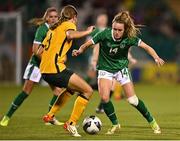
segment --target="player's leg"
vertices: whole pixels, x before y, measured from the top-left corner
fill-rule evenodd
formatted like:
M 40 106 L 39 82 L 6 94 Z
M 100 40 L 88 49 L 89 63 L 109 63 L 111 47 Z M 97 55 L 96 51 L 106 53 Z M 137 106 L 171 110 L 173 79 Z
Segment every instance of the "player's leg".
M 123 87 L 125 94 L 127 98 L 127 101 L 139 111 L 144 117 L 148 122 L 152 128 L 155 134 L 156 133 L 161 133 L 161 131 L 157 123 L 151 114 L 146 106 L 142 100 L 137 97 L 134 91 L 134 87 L 132 82 L 131 82 L 124 84 Z
M 104 113 L 103 102 L 103 100 L 101 99 L 97 108 L 96 109 L 96 113 L 99 114 Z M 110 98 L 111 98 L 113 94 L 113 90 L 111 90 L 110 93 Z
M 77 137 L 82 136 L 78 134 L 77 130 L 75 125 L 76 125 L 78 121 L 85 109 L 91 96 L 92 96 L 93 91 L 91 87 L 80 77 L 76 74 L 74 72 L 70 78 L 68 84 L 68 88 L 74 91 L 76 91 L 80 93 L 78 97 L 76 98 L 72 112 L 68 121 L 68 122 L 65 123 L 64 128 L 69 131 L 70 134 L 71 132 L 71 135 Z
M 110 99 L 110 93 L 112 85 L 112 80 L 101 78 L 99 78 L 99 80 L 98 84 L 100 97 L 101 97 L 104 110 L 104 111 L 111 122 L 112 124 L 112 126 L 109 130 L 108 128 L 108 132 L 105 134 L 114 134 L 115 131 L 120 128 L 120 124 L 119 123 L 116 115 L 115 112 L 114 106 Z
M 52 105 L 51 109 L 50 110 L 43 118 L 43 119 L 47 125 L 47 123 L 49 123 L 57 125 L 61 125 L 65 123 L 57 121 L 55 117 L 54 117 L 56 113 L 62 109 L 63 107 L 69 100 L 74 93 L 74 92 L 71 91 L 66 89 L 62 89 L 57 87 L 51 86 L 51 88 L 53 91 L 54 93 L 55 91 L 58 92 L 59 96 L 56 99 Z
M 28 96 L 31 92 L 33 88 L 34 84 L 34 82 L 30 80 L 25 80 L 24 87 L 23 85 L 23 90 L 18 94 L 12 102 L 12 103 L 8 111 L 1 121 L 0 124 L 2 126 L 7 126 L 9 122 L 10 119 L 14 113 L 20 106 L 23 102 Z
M 7 126 L 11 117 L 13 114 L 20 106 L 28 96 L 29 95 L 31 94 L 33 87 L 35 82 L 39 82 L 41 77 L 41 75 L 40 71 L 38 67 L 30 63 L 27 66 L 23 77 L 25 80 L 22 91 L 19 93 L 13 101 L 6 115 L 5 115 L 0 123 L 0 125 L 5 126 Z
M 152 128 L 154 131 L 155 132 L 159 132 L 160 134 L 160 129 L 158 125 L 153 117 L 150 113 L 149 111 L 142 100 L 138 99 L 138 98 L 135 93 L 133 84 L 131 80 L 131 76 L 129 71 L 128 68 L 125 68 L 123 69 L 117 73 L 117 78 L 116 76 L 117 81 L 119 81 L 122 86 L 126 97 L 127 97 L 127 101 L 139 111 L 145 118 L 150 124 Z
M 112 88 L 113 78 L 113 73 L 112 73 L 105 71 L 99 70 L 98 73 L 98 88 L 100 96 L 103 102 L 103 107 L 106 114 L 110 120 L 112 124 L 112 127 L 108 130 L 107 134 L 114 134 L 115 131 L 120 128 L 120 124 L 119 123 L 116 115 L 115 112 L 114 106 L 110 99 L 110 92 Z
M 113 80 L 112 87 L 110 93 L 110 100 L 113 95 L 116 100 L 120 100 L 121 98 L 122 89 L 119 83 L 114 79 Z M 96 113 L 104 113 L 103 102 L 101 99 L 100 102 L 97 108 L 96 109 Z
M 53 92 L 53 96 L 51 100 L 50 99 L 49 108 L 49 112 L 50 112 L 52 108 L 58 97 L 58 95 L 60 95 L 63 90 L 63 89 L 56 87 L 50 85 L 50 87 Z M 44 116 L 43 119 L 45 123 L 45 125 L 63 125 L 64 123 L 63 122 L 59 122 L 55 117 L 55 114 L 51 116 L 47 115 Z
M 50 99 L 49 108 L 49 112 L 60 94 L 63 90 L 62 88 L 55 87 L 51 85 L 49 85 L 51 89 L 53 92 L 53 96 L 51 100 Z
M 87 105 L 89 100 L 92 95 L 93 91 L 91 87 L 84 80 L 76 74 L 75 73 L 70 77 L 68 85 L 69 90 L 70 88 L 72 91 L 76 91 L 80 93 L 77 98 L 75 102 L 73 110 L 69 120 L 67 121 L 72 125 L 76 125 L 76 124 L 84 110 L 86 106 Z
M 91 96 L 93 91 L 91 87 L 80 77 L 76 74 L 71 71 L 67 70 L 65 70 L 61 72 L 56 74 L 43 74 L 43 79 L 47 81 L 48 83 L 57 87 L 62 87 L 70 89 L 72 91 L 76 91 L 80 93 L 81 93 L 77 98 L 74 105 L 72 113 L 69 120 L 68 121 L 65 125 L 64 127 L 74 136 L 80 136 L 77 131 L 76 127 L 75 126 L 80 117 L 84 110 L 87 104 L 89 99 Z

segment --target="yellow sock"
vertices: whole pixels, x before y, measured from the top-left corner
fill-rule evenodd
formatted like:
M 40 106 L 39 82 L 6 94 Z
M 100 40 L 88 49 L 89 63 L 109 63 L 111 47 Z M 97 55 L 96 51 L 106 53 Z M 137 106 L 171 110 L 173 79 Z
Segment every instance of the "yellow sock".
M 87 103 L 88 105 L 88 100 L 80 96 L 78 96 L 75 102 L 72 113 L 71 114 L 70 119 L 68 121 L 70 124 L 75 125 L 76 125 L 76 124 L 83 112 L 86 107 Z
M 67 102 L 70 98 L 72 94 L 71 94 L 66 90 L 62 91 L 62 92 L 58 97 L 56 101 L 52 107 L 48 114 L 50 116 L 54 116 L 58 111 L 62 109 L 62 108 Z

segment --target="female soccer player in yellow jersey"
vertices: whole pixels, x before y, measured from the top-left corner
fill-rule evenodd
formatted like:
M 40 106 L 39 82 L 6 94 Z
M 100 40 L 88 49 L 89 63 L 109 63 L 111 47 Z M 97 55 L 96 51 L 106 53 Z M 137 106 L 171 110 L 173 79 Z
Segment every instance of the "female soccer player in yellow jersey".
M 27 66 L 23 77 L 25 80 L 22 90 L 13 101 L 10 108 L 6 114 L 3 118 L 0 123 L 1 126 L 7 126 L 13 114 L 20 106 L 24 101 L 31 93 L 33 89 L 34 85 L 34 84 L 39 82 L 41 78 L 41 74 L 39 68 L 40 63 L 40 59 L 36 56 L 33 54 Z M 32 48 L 33 52 L 37 52 L 39 46 L 42 42 L 46 36 L 46 34 L 48 31 L 50 26 L 58 21 L 59 16 L 57 10 L 53 7 L 51 7 L 47 9 L 43 17 L 44 18 L 37 18 L 30 20 L 30 23 L 35 25 L 39 26 L 36 31 L 35 38 L 33 42 L 33 46 Z M 49 109 L 50 109 L 52 105 L 53 105 L 61 90 L 60 88 L 56 88 L 52 87 L 54 96 L 53 97 L 49 105 Z M 60 124 L 54 117 L 53 120 L 52 119 L 51 124 L 60 125 Z
M 40 70 L 42 74 L 43 79 L 51 85 L 54 86 L 62 88 L 63 87 L 68 89 L 66 90 L 70 92 L 72 91 L 76 91 L 80 93 L 75 102 L 74 107 L 69 120 L 64 124 L 64 128 L 72 134 L 72 136 L 80 136 L 77 131 L 76 126 L 75 126 L 80 117 L 84 110 L 93 92 L 92 88 L 80 77 L 77 74 L 70 70 L 66 68 L 65 62 L 66 58 L 66 55 L 70 48 L 71 48 L 73 39 L 82 37 L 88 35 L 92 32 L 94 27 L 92 26 L 91 26 L 84 31 L 76 31 L 77 17 L 78 14 L 76 8 L 71 5 L 68 5 L 63 8 L 61 12 L 59 21 L 53 26 L 52 26 L 47 34 L 47 35 L 42 44 L 42 46 L 44 49 L 41 58 Z

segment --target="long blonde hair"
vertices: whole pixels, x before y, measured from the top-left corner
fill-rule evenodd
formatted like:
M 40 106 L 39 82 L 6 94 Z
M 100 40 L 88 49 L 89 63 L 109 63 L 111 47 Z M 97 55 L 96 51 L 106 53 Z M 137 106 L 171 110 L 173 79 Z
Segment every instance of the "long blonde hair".
M 124 36 L 128 37 L 129 38 L 135 37 L 139 34 L 140 34 L 139 26 L 140 27 L 142 26 L 140 25 L 135 26 L 137 25 L 135 25 L 133 20 L 130 16 L 128 11 L 123 11 L 119 13 L 118 13 L 114 18 L 112 22 L 112 23 L 116 22 L 119 23 L 123 23 L 125 27 Z
M 46 21 L 46 19 L 51 11 L 52 13 L 53 11 L 58 13 L 57 9 L 54 7 L 50 7 L 49 9 L 48 7 L 44 14 L 42 18 L 34 18 L 28 21 L 29 24 L 33 25 L 38 26 L 45 23 Z
M 73 17 L 78 15 L 78 13 L 75 7 L 71 5 L 66 5 L 68 6 L 64 6 L 60 13 L 60 17 L 57 23 L 56 23 L 49 28 L 52 30 L 53 30 L 59 25 L 64 22 L 69 20 L 73 18 Z

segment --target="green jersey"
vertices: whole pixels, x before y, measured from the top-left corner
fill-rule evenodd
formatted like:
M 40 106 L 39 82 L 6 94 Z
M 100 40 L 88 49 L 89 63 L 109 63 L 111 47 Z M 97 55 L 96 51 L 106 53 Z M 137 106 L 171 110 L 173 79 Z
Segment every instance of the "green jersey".
M 36 31 L 35 35 L 35 39 L 34 39 L 33 43 L 37 44 L 41 44 L 45 37 L 46 37 L 46 33 L 47 33 L 49 29 L 49 25 L 47 23 L 43 23 L 45 24 L 40 25 Z M 33 55 L 32 56 L 30 60 L 30 63 L 38 67 L 39 67 L 40 63 L 40 60 L 37 56 Z
M 131 38 L 123 38 L 120 40 L 115 40 L 113 36 L 113 32 L 112 28 L 106 28 L 106 29 L 101 32 L 100 32 L 97 34 L 92 38 L 92 42 L 95 44 L 99 43 L 100 45 L 99 55 L 97 69 L 100 70 L 104 70 L 110 72 L 116 72 L 128 66 L 129 61 L 128 60 L 128 51 L 131 46 L 138 46 L 141 40 L 137 37 Z

